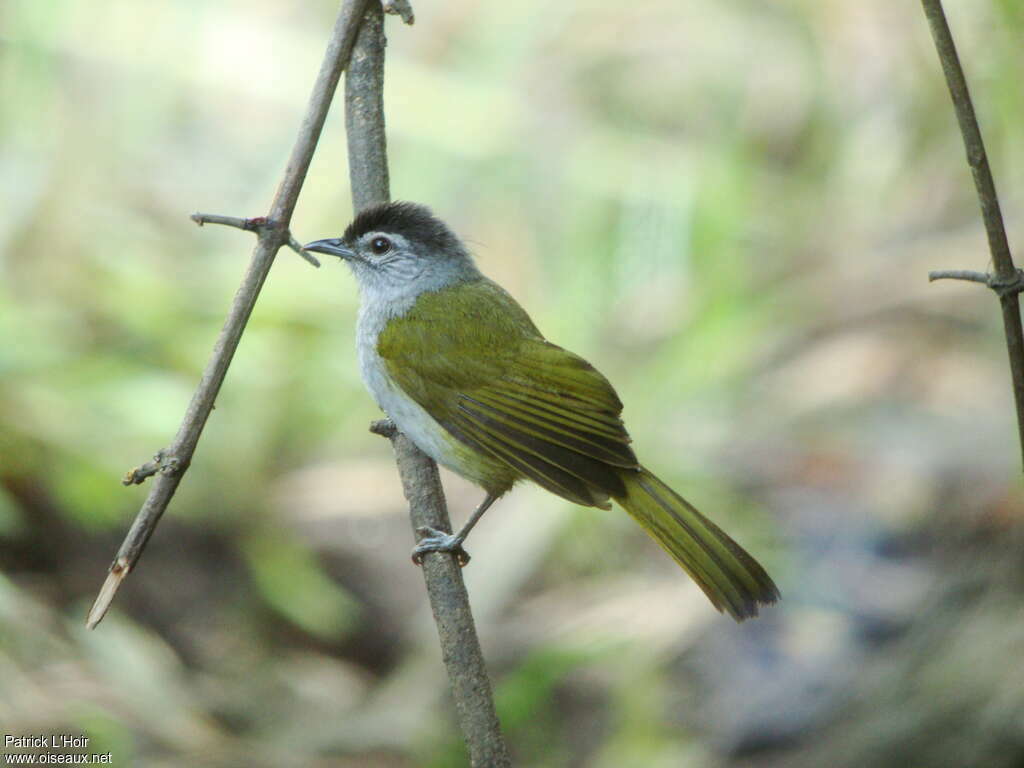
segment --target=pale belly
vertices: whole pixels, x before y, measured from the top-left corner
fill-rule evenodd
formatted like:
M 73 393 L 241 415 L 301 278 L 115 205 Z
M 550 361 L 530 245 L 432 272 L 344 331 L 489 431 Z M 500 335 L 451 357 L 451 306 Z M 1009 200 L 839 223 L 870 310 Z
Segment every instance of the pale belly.
M 388 374 L 385 366 L 377 351 L 377 341 L 381 330 L 391 317 L 399 316 L 411 306 L 413 300 L 385 305 L 372 301 L 364 294 L 357 325 L 357 351 L 361 375 L 365 385 L 378 404 L 401 431 L 422 451 L 437 462 L 467 479 L 493 492 L 502 493 L 510 488 L 518 476 L 512 468 L 492 457 L 486 457 L 457 440 L 421 406 L 401 390 Z
M 407 435 L 421 450 L 436 461 L 459 471 L 457 450 L 453 440 L 437 422 L 418 404 L 402 392 L 391 380 L 383 370 L 382 366 L 371 361 L 369 365 L 362 365 L 363 378 L 367 387 L 379 405 L 396 425 L 400 431 Z
M 438 463 L 479 485 L 485 485 L 485 469 L 479 460 L 473 460 L 469 449 L 453 437 L 417 403 L 400 389 L 387 374 L 382 361 L 376 352 L 375 345 L 360 343 L 358 350 L 361 373 L 364 383 L 378 404 L 401 432 L 411 439 L 418 448 Z

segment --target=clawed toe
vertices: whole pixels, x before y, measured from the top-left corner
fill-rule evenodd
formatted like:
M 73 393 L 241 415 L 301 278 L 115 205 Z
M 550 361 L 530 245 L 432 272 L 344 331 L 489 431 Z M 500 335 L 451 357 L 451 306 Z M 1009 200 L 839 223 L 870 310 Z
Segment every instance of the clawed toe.
M 422 537 L 412 551 L 412 561 L 417 565 L 422 565 L 425 555 L 431 552 L 444 552 L 452 554 L 459 565 L 464 567 L 471 560 L 470 555 L 462 548 L 462 539 L 455 535 L 427 527 L 417 528 L 417 533 Z

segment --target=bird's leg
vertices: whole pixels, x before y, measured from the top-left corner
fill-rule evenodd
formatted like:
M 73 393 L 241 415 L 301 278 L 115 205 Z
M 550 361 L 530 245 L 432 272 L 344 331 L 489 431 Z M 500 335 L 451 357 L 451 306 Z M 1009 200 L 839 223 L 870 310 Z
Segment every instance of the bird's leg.
M 412 559 L 415 564 L 421 565 L 426 554 L 432 552 L 447 552 L 453 554 L 460 566 L 465 566 L 470 561 L 470 556 L 461 546 L 471 530 L 490 506 L 498 499 L 498 495 L 488 493 L 483 501 L 472 514 L 463 527 L 455 534 L 451 534 L 429 527 L 419 527 L 416 532 L 422 537 L 412 551 Z

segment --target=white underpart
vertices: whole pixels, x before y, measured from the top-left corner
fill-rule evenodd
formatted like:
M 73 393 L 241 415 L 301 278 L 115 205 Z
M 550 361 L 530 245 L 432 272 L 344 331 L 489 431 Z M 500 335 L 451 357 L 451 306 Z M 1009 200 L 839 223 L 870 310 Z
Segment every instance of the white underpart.
M 377 351 L 377 341 L 380 333 L 389 320 L 403 315 L 415 302 L 417 296 L 397 297 L 374 295 L 375 291 L 364 289 L 357 325 L 357 351 L 361 374 L 365 385 L 379 405 L 402 433 L 409 437 L 418 448 L 439 463 L 466 477 L 466 468 L 460 466 L 447 431 L 417 403 L 400 389 L 387 373 L 384 363 Z

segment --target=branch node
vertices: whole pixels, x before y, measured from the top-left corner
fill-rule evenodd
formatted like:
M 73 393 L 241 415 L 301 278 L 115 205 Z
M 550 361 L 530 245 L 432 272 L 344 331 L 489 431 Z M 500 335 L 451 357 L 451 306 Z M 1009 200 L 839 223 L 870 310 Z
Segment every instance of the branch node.
M 413 25 L 415 20 L 413 9 L 409 0 L 384 0 L 383 5 L 384 12 L 388 14 L 398 15 L 406 25 Z
M 167 454 L 165 450 L 161 449 L 154 456 L 152 460 L 148 461 L 137 467 L 130 469 L 121 480 L 122 484 L 126 486 L 141 484 L 148 478 L 158 473 L 165 475 L 174 475 L 180 470 L 181 463 L 178 457 Z
M 397 433 L 397 427 L 391 419 L 383 419 L 371 422 L 369 429 L 371 433 L 376 434 L 389 439 L 393 439 Z
M 232 227 L 245 231 L 255 232 L 260 235 L 276 230 L 278 225 L 275 221 L 265 216 L 246 218 L 196 212 L 189 216 L 199 227 L 209 223 Z M 300 245 L 287 228 L 282 231 L 283 243 L 287 245 L 304 259 L 315 267 L 321 267 L 319 260 L 309 254 L 302 251 Z
M 1024 291 L 1024 271 L 1020 268 L 1015 268 L 1013 279 L 1007 280 L 1002 280 L 995 274 L 990 275 L 987 284 L 1000 298 L 1010 295 L 1017 294 Z

